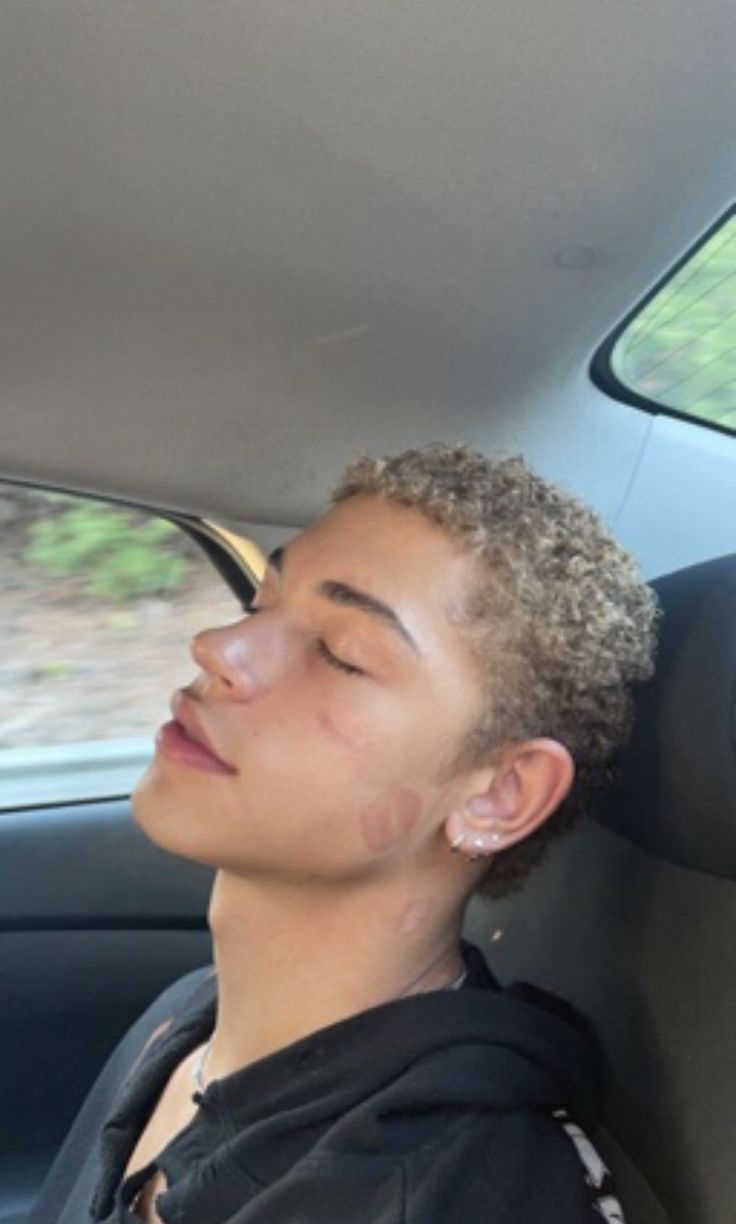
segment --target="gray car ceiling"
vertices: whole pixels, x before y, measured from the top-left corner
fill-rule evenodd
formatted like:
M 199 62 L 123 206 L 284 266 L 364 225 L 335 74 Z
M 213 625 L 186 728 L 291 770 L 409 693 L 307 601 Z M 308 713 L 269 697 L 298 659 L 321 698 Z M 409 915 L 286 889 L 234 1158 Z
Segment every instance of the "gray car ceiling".
M 278 522 L 298 522 L 317 505 L 342 459 L 357 450 L 383 450 L 434 438 L 465 439 L 484 448 L 525 448 L 541 429 L 552 448 L 574 443 L 592 467 L 628 479 L 649 421 L 634 409 L 607 404 L 582 377 L 591 353 L 629 305 L 730 201 L 736 139 L 736 11 L 731 1 L 490 0 L 251 0 L 6 0 L 0 9 L 1 275 L 0 467 L 6 474 L 115 492 L 155 503 Z

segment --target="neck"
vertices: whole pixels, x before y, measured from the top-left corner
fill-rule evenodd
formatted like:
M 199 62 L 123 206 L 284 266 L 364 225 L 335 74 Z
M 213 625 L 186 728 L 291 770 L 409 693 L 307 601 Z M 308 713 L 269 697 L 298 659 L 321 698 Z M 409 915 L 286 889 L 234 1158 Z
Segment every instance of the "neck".
M 218 984 L 217 1018 L 206 1067 L 206 1082 L 220 1078 L 333 1023 L 390 1000 L 450 986 L 462 971 L 459 943 L 464 907 L 443 908 L 436 895 L 420 889 L 407 897 L 406 881 L 337 889 L 285 888 L 245 880 L 220 870 L 215 880 L 209 912 Z

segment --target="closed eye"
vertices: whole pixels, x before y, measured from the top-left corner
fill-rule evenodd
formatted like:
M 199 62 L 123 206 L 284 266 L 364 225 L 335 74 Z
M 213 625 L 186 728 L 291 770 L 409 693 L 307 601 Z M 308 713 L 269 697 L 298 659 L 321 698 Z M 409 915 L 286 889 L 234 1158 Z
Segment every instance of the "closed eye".
M 317 642 L 317 649 L 320 656 L 323 660 L 331 666 L 349 675 L 366 675 L 363 671 L 355 665 L 349 664 L 332 653 L 324 640 L 320 638 Z
M 362 669 L 345 661 L 332 653 L 324 639 L 320 638 L 317 641 L 317 651 L 322 660 L 332 667 L 348 675 L 354 676 L 358 675 L 362 676 L 366 674 Z M 260 606 L 252 604 L 244 605 L 244 612 L 249 616 L 265 610 Z

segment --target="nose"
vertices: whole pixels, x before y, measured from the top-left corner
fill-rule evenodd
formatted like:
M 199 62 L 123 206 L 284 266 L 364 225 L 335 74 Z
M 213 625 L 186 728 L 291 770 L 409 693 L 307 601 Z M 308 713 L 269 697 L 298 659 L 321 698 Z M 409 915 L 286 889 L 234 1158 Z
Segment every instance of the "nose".
M 203 630 L 195 634 L 190 643 L 190 652 L 194 661 L 202 669 L 204 683 L 201 687 L 213 690 L 217 694 L 241 700 L 250 700 L 256 693 L 263 678 L 259 672 L 250 618 L 234 624 Z

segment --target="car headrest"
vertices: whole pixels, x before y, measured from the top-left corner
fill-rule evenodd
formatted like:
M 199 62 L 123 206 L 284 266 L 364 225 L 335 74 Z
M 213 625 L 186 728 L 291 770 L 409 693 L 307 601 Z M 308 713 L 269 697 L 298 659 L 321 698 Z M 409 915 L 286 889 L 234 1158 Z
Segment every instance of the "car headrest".
M 613 830 L 652 853 L 681 865 L 736 879 L 736 553 L 663 576 L 652 583 L 663 609 L 656 673 L 651 681 L 639 687 L 636 697 L 636 720 L 632 739 L 622 755 L 618 782 L 595 798 L 590 814 Z

